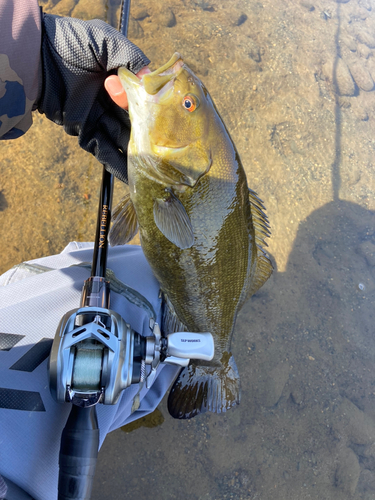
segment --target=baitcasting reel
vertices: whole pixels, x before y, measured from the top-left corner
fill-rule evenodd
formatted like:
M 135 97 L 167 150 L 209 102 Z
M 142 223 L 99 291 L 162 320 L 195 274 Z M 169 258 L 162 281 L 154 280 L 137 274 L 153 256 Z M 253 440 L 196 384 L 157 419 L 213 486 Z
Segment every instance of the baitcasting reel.
M 70 311 L 63 316 L 58 327 L 52 347 L 49 363 L 50 389 L 55 400 L 59 402 L 69 402 L 81 407 L 88 407 L 98 404 L 116 404 L 122 391 L 132 384 L 146 381 L 146 388 L 151 387 L 158 367 L 161 362 L 183 366 L 187 366 L 191 359 L 211 360 L 214 354 L 214 343 L 211 333 L 201 333 L 179 332 L 170 334 L 166 337 L 162 337 L 159 326 L 154 319 L 150 318 L 150 336 L 142 336 L 133 330 L 119 314 L 107 308 L 95 306 L 83 306 Z M 82 302 L 92 303 L 92 294 L 89 299 Z M 103 282 L 104 289 L 107 283 Z M 148 371 L 147 364 L 151 367 Z

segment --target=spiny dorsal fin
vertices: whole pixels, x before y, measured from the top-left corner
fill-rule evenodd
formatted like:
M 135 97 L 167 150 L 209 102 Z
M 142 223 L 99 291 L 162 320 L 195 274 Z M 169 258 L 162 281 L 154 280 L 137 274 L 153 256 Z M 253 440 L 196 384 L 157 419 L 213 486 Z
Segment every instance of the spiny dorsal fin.
M 255 192 L 249 189 L 249 199 L 251 206 L 252 219 L 255 235 L 255 240 L 257 251 L 257 263 L 256 268 L 247 297 L 252 295 L 265 283 L 272 273 L 273 269 L 272 263 L 263 248 L 263 246 L 268 246 L 264 239 L 265 238 L 270 236 L 270 234 L 268 219 L 265 213 L 265 208 L 261 199 L 260 200 Z
M 127 194 L 114 209 L 112 213 L 112 226 L 110 230 L 108 238 L 111 246 L 123 245 L 129 242 L 138 232 L 138 223 L 134 206 L 130 198 L 130 194 Z

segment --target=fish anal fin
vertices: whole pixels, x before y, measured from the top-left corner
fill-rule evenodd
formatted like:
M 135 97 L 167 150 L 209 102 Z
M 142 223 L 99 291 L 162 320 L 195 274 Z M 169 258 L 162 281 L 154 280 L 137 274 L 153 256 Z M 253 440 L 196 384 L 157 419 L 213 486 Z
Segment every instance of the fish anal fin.
M 153 211 L 155 224 L 165 237 L 179 248 L 184 249 L 190 248 L 193 244 L 194 240 L 194 235 L 190 219 L 182 203 L 170 192 L 164 199 L 155 199 Z
M 181 371 L 170 392 L 168 399 L 168 410 L 172 417 L 179 419 L 190 419 L 197 415 L 208 411 L 218 413 L 225 412 L 240 403 L 240 380 L 236 364 L 231 353 L 225 352 L 221 360 L 221 367 L 209 366 L 201 366 L 197 365 L 193 362 Z
M 129 242 L 138 232 L 138 223 L 135 210 L 129 194 L 127 194 L 114 209 L 112 213 L 112 225 L 108 236 L 110 245 L 112 246 L 123 245 Z

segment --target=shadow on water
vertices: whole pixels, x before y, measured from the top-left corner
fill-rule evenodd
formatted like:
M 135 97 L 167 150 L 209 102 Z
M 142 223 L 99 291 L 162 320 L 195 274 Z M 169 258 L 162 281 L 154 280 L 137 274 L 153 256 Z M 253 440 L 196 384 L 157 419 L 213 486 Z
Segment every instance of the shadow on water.
M 375 339 L 373 334 L 375 281 L 373 270 L 375 262 L 375 214 L 353 203 L 337 200 L 312 213 L 301 225 L 285 273 L 276 272 L 271 280 L 244 308 L 237 321 L 233 351 L 240 371 L 242 384 L 242 400 L 240 406 L 224 415 L 204 414 L 190 421 L 176 421 L 167 416 L 166 401 L 160 406 L 166 420 L 156 429 L 141 428 L 130 434 L 117 431 L 107 436 L 99 457 L 93 500 L 113 498 L 116 491 L 121 493 L 123 498 L 156 499 L 182 498 L 211 499 L 220 500 L 228 498 L 244 499 L 273 498 L 276 484 L 279 500 L 307 498 L 340 500 L 370 498 L 362 495 L 374 494 L 375 466 L 375 451 L 372 445 L 375 435 L 375 404 L 373 374 L 375 354 Z

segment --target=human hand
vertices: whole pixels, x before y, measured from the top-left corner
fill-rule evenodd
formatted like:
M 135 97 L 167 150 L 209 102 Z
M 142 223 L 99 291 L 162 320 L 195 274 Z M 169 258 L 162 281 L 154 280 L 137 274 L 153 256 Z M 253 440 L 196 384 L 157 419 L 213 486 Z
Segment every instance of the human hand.
M 123 109 L 126 110 L 128 109 L 128 101 L 126 93 L 124 89 L 118 76 L 116 75 L 111 75 L 105 80 L 104 84 L 107 91 L 110 96 L 115 103 Z M 144 74 L 152 72 L 148 67 L 144 67 L 135 75 L 140 79 Z
M 78 137 L 79 146 L 94 155 L 105 167 L 122 181 L 127 182 L 127 146 L 130 135 L 130 121 L 125 109 L 127 104 L 125 91 L 118 89 L 108 94 L 103 85 L 110 74 L 116 83 L 118 77 L 114 74 L 120 66 L 125 66 L 135 74 L 150 71 L 144 67 L 150 62 L 142 51 L 112 27 L 100 20 L 87 21 L 44 14 L 43 21 L 42 52 L 41 51 L 43 69 L 42 90 L 37 100 L 37 109 L 51 120 L 62 126 L 67 133 Z

